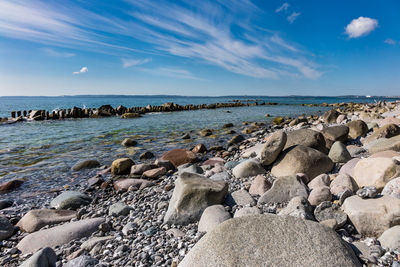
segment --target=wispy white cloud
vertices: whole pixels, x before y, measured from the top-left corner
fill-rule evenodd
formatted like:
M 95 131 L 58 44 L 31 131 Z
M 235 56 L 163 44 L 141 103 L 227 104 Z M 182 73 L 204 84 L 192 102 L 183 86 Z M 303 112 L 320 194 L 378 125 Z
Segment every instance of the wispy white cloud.
M 124 68 L 126 68 L 134 66 L 142 65 L 152 61 L 152 59 L 151 58 L 139 59 L 132 59 L 122 58 L 122 64 Z
M 74 53 L 64 52 L 58 51 L 51 48 L 43 48 L 43 51 L 50 56 L 57 57 L 61 57 L 65 58 L 74 57 L 75 55 Z
M 283 3 L 280 7 L 275 10 L 275 13 L 278 13 L 282 11 L 287 11 L 290 5 L 289 4 L 285 2 L 286 3 Z
M 152 75 L 163 76 L 179 79 L 200 80 L 205 80 L 199 77 L 198 77 L 190 71 L 185 69 L 175 67 L 171 67 L 167 66 L 168 67 L 160 67 L 149 69 L 151 68 L 141 68 L 139 69 L 140 71 L 148 73 Z
M 387 39 L 383 42 L 390 45 L 396 45 L 397 42 L 394 40 L 390 38 Z
M 287 19 L 291 25 L 301 14 L 300 12 L 292 12 L 292 14 L 287 17 Z
M 193 62 L 214 65 L 231 72 L 251 77 L 271 79 L 279 79 L 286 76 L 296 76 L 314 79 L 322 74 L 318 65 L 307 59 L 308 54 L 296 45 L 285 40 L 276 32 L 261 30 L 257 18 L 264 14 L 249 0 L 223 0 L 194 2 L 187 0 L 183 0 L 184 4 L 178 5 L 174 2 L 137 0 L 125 0 L 125 8 L 122 10 L 106 3 L 100 3 L 106 6 L 104 14 L 98 14 L 93 7 L 100 4 L 96 1 L 89 1 L 65 4 L 63 2 L 38 0 L 27 1 L 17 0 L 1 0 L 0 5 L 0 35 L 58 47 L 113 54 L 125 59 L 122 63 L 125 67 L 147 63 L 138 59 L 129 60 L 134 52 L 136 58 L 138 53 L 186 58 Z M 294 12 L 289 22 L 293 21 L 301 14 Z M 113 9 L 109 14 L 107 9 Z
M 87 67 L 83 67 L 78 71 L 73 72 L 74 76 L 75 75 L 88 72 L 88 68 Z
M 360 16 L 359 18 L 355 19 L 352 20 L 346 27 L 346 33 L 349 37 L 350 38 L 358 38 L 367 35 L 378 27 L 378 21 L 375 19 Z

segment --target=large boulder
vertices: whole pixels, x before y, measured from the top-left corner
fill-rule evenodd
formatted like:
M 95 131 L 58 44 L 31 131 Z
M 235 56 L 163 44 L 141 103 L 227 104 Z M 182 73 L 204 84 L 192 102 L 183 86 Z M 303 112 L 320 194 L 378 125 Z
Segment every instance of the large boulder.
M 319 151 L 309 147 L 299 145 L 294 147 L 287 149 L 283 151 L 275 162 L 271 171 L 272 174 L 277 177 L 284 176 L 289 176 L 294 175 L 297 173 L 303 173 L 307 175 L 311 179 L 312 179 L 320 174 L 328 172 L 333 168 L 334 164 L 330 158 L 323 153 Z
M 261 163 L 266 166 L 272 164 L 277 158 L 279 154 L 283 149 L 285 145 L 287 140 L 287 136 L 285 132 L 281 131 L 272 134 L 268 139 L 264 145 L 261 152 Z
M 197 161 L 197 159 L 196 154 L 189 150 L 183 149 L 173 149 L 163 154 L 161 158 L 163 160 L 169 160 L 176 168 L 181 165 L 187 163 L 193 163 Z
M 382 234 L 379 238 L 379 240 L 380 242 L 383 247 L 391 249 L 395 249 L 400 248 L 400 225 L 396 225 L 388 229 L 384 232 Z
M 390 150 L 400 152 L 400 136 L 394 136 L 396 137 L 388 138 L 381 138 L 374 141 L 369 142 L 368 144 L 363 146 L 371 153 L 369 154 L 374 154 L 378 152 Z
M 348 190 L 353 193 L 355 193 L 359 188 L 356 182 L 352 177 L 348 175 L 343 173 L 336 176 L 336 178 L 331 182 L 330 186 L 330 190 L 333 195 L 338 196 L 345 191 Z
M 327 111 L 323 114 L 322 118 L 325 123 L 334 123 L 336 122 L 338 117 L 341 114 L 337 111 L 338 110 L 332 109 L 328 111 Z
M 45 247 L 34 254 L 28 259 L 21 264 L 20 267 L 51 267 L 56 266 L 57 258 L 57 256 L 53 249 L 49 247 Z
M 386 124 L 380 128 L 376 129 L 371 135 L 366 138 L 364 142 L 367 143 L 372 142 L 370 141 L 376 140 L 382 138 L 390 138 L 396 136 L 400 134 L 400 126 L 399 126 L 395 124 Z
M 100 163 L 96 160 L 84 160 L 76 163 L 72 168 L 73 171 L 79 171 L 83 169 L 95 168 L 100 166 Z
M 22 254 L 32 253 L 42 248 L 46 247 L 50 247 L 52 248 L 66 244 L 73 240 L 78 239 L 89 236 L 98 229 L 98 226 L 106 220 L 103 218 L 93 218 L 69 223 L 43 230 L 38 231 L 30 234 L 25 237 L 17 244 L 17 248 L 22 252 Z
M 338 163 L 344 163 L 348 162 L 352 158 L 349 152 L 346 148 L 346 147 L 342 142 L 338 141 L 336 141 L 332 146 L 329 152 L 328 156 L 333 162 Z
M 300 177 L 293 175 L 295 176 L 290 176 L 278 177 L 274 182 L 271 188 L 260 197 L 257 204 L 274 203 L 284 203 L 290 201 L 294 197 L 299 196 L 303 197 L 307 199 L 308 197 L 308 191 L 306 186 L 303 182 Z
M 263 174 L 267 172 L 265 170 L 259 161 L 255 159 L 250 159 L 242 162 L 233 168 L 232 173 L 236 178 L 240 178 L 252 176 L 255 176 L 259 174 Z
M 392 197 L 400 199 L 400 177 L 393 179 L 386 184 L 382 191 L 383 196 L 384 195 L 387 195 Z
M 212 231 L 207 233 L 190 251 L 179 265 L 179 267 L 236 266 L 356 266 L 361 266 L 353 251 L 333 230 L 311 221 L 298 219 L 290 216 L 262 215 L 235 218 L 224 222 Z
M 175 182 L 175 187 L 170 201 L 169 206 L 164 218 L 164 223 L 185 225 L 199 220 L 203 212 L 207 207 L 212 205 L 221 204 L 228 191 L 228 184 L 223 181 L 215 181 L 194 173 L 182 173 Z
M 384 196 L 377 198 L 369 198 L 363 199 L 356 195 L 346 198 L 341 209 L 346 213 L 358 232 L 364 236 L 372 236 L 379 237 L 383 232 L 391 227 L 400 224 L 400 199 L 395 198 L 388 196 Z
M 292 132 L 287 132 L 287 140 L 284 149 L 285 150 L 296 145 L 300 145 L 316 149 L 324 153 L 327 153 L 328 151 L 326 148 L 326 143 L 323 135 L 319 132 L 309 129 L 298 129 L 300 130 L 290 131 Z
M 111 173 L 115 175 L 119 175 L 130 174 L 131 168 L 134 164 L 134 162 L 129 158 L 121 158 L 113 161 L 111 167 Z
M 17 224 L 18 227 L 22 230 L 29 233 L 37 231 L 43 227 L 49 225 L 57 224 L 63 222 L 69 221 L 76 217 L 76 212 L 71 210 L 65 210 L 43 209 L 35 209 L 37 210 L 32 210 L 23 216 Z
M 390 158 L 366 158 L 359 161 L 354 168 L 353 177 L 357 183 L 359 187 L 368 186 L 375 186 L 380 192 L 384 187 L 390 180 L 400 176 L 400 165 L 398 161 Z
M 220 224 L 225 221 L 231 218 L 231 217 L 230 213 L 225 210 L 224 206 L 220 205 L 214 205 L 206 208 L 201 216 L 198 226 L 198 231 L 201 232 L 208 232 L 212 230 Z
M 364 121 L 360 120 L 355 120 L 346 124 L 349 129 L 349 134 L 347 135 L 353 139 L 355 139 L 359 137 L 365 137 L 365 136 L 368 132 L 368 128 L 367 124 Z
M 349 129 L 347 126 L 343 125 L 337 125 L 339 126 L 334 126 L 328 127 L 322 130 L 321 132 L 323 135 L 325 139 L 327 148 L 330 149 L 334 142 L 338 141 L 343 142 L 347 141 L 348 137 Z
M 354 168 L 356 165 L 361 159 L 359 158 L 354 158 L 350 160 L 340 168 L 339 173 L 340 174 L 345 174 L 350 176 L 353 177 Z
M 75 191 L 65 191 L 59 195 L 50 202 L 50 206 L 53 208 L 61 210 L 64 209 L 77 209 L 81 206 L 90 204 L 92 200 L 91 197 L 88 196 L 82 193 Z

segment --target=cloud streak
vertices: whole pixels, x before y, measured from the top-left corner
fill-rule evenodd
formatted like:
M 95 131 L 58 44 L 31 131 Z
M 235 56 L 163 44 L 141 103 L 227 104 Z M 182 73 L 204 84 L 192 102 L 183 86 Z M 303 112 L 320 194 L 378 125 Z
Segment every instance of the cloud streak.
M 286 3 L 283 3 L 280 7 L 275 10 L 275 13 L 278 13 L 282 11 L 287 11 L 290 5 L 289 4 L 285 2 Z
M 299 12 L 292 12 L 292 14 L 287 17 L 288 22 L 291 24 L 302 14 Z
M 99 2 L 90 0 L 76 4 L 70 3 L 66 6 L 63 2 L 35 0 L 30 1 L 14 0 L 2 0 L 0 4 L 0 35 L 63 48 L 71 48 L 111 54 L 124 58 L 121 66 L 128 67 L 148 63 L 147 59 L 136 59 L 138 54 L 173 57 L 179 60 L 184 59 L 196 64 L 206 64 L 222 68 L 230 72 L 250 77 L 269 79 L 278 79 L 289 76 L 296 76 L 315 79 L 322 75 L 318 65 L 307 59 L 307 52 L 301 50 L 296 44 L 288 42 L 275 32 L 260 30 L 263 28 L 257 18 L 265 14 L 249 0 L 223 0 L 194 2 L 185 0 L 179 5 L 175 2 L 162 1 L 124 0 L 124 9 L 117 10 L 114 4 L 103 7 L 104 13 L 100 14 L 93 11 Z M 292 23 L 300 14 L 295 12 L 287 18 Z M 178 71 L 164 70 L 160 72 L 184 75 Z M 289 5 L 281 5 L 281 11 L 287 9 Z M 114 10 L 108 13 L 109 8 Z
M 83 67 L 78 71 L 73 72 L 74 75 L 82 74 L 83 73 L 87 73 L 88 72 L 88 68 L 87 67 Z

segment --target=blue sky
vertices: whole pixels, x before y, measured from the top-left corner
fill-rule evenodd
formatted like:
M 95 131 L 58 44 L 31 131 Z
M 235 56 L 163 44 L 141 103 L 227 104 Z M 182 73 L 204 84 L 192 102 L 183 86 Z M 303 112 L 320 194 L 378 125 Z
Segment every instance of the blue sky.
M 250 0 L 157 1 L 141 0 L 108 1 L 82 0 L 69 1 L 1 0 L 0 5 L 0 95 L 59 95 L 82 94 L 169 94 L 192 95 L 339 95 L 351 94 L 372 95 L 400 95 L 400 2 L 394 0 L 380 1 L 330 1 L 310 0 L 306 1 Z

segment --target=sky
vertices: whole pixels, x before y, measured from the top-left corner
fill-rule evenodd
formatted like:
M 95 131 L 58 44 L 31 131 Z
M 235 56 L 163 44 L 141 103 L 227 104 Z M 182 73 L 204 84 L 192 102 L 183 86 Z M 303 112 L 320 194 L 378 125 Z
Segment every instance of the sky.
M 290 1 L 272 0 L 205 0 L 199 1 L 183 0 L 179 1 L 147 0 L 73 0 L 69 1 L 43 0 L 0 0 L 0 95 L 51 95 L 112 94 L 143 95 L 158 94 L 212 96 L 227 95 L 268 95 L 272 96 L 295 95 L 400 95 L 400 2 L 395 0 L 362 0 L 346 1 L 294 0 Z

